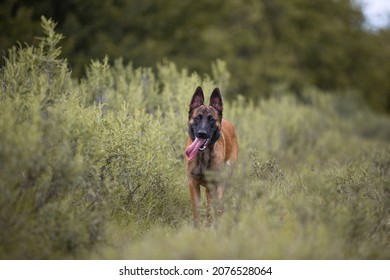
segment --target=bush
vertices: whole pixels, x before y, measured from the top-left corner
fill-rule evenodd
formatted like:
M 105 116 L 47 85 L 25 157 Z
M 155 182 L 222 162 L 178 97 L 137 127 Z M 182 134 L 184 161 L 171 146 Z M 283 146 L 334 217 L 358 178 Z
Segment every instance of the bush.
M 232 121 L 236 128 L 240 146 L 239 161 L 225 198 L 226 212 L 217 227 L 194 230 L 191 226 L 190 204 L 185 173 L 184 152 L 187 130 L 188 104 L 195 87 L 200 84 L 208 93 L 216 86 L 227 87 L 229 78 L 224 63 L 220 61 L 213 65 L 213 79 L 177 69 L 171 62 L 163 62 L 155 68 L 134 68 L 118 59 L 110 66 L 109 60 L 93 61 L 87 69 L 87 77 L 79 82 L 73 80 L 66 60 L 60 58 L 60 36 L 54 32 L 55 23 L 42 18 L 45 35 L 38 47 L 20 46 L 11 50 L 1 71 L 0 120 L 0 259 L 131 258 L 277 258 L 389 258 L 390 178 L 389 117 L 375 115 L 351 95 L 329 95 L 314 89 L 307 89 L 299 102 L 281 86 L 270 99 L 253 104 L 238 96 L 233 104 L 225 101 L 224 117 Z

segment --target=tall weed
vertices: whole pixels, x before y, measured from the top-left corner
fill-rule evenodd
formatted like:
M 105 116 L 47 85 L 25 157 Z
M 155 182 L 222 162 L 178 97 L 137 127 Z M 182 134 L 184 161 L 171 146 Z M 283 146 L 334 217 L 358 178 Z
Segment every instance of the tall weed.
M 178 69 L 173 63 L 165 61 L 152 68 L 135 68 L 119 59 L 112 62 L 107 58 L 91 62 L 87 69 L 87 76 L 80 81 L 72 81 L 70 68 L 66 60 L 60 58 L 60 35 L 54 32 L 55 23 L 43 17 L 42 24 L 45 35 L 38 47 L 19 46 L 10 50 L 0 74 L 0 259 L 131 258 L 229 259 L 240 258 L 297 259 L 390 258 L 390 209 L 389 190 L 390 177 L 389 118 L 373 114 L 351 95 L 328 95 L 315 89 L 307 89 L 299 101 L 280 86 L 269 99 L 256 104 L 247 101 L 239 95 L 231 102 L 224 100 L 224 116 L 235 124 L 240 145 L 239 160 L 225 196 L 225 213 L 215 227 L 196 230 L 191 227 L 190 206 L 185 173 L 184 150 L 187 134 L 188 102 L 195 88 L 200 85 L 208 92 L 218 85 L 222 90 L 228 86 L 230 75 L 223 61 L 212 63 L 213 78 Z

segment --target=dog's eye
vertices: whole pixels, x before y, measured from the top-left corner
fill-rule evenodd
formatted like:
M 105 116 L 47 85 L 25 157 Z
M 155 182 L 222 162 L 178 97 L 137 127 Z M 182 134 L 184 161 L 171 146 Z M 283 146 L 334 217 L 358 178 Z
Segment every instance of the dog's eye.
M 198 115 L 194 118 L 195 122 L 199 122 L 202 118 L 204 116 L 200 114 Z
M 213 124 L 217 121 L 210 115 L 208 117 L 208 122 L 209 122 Z

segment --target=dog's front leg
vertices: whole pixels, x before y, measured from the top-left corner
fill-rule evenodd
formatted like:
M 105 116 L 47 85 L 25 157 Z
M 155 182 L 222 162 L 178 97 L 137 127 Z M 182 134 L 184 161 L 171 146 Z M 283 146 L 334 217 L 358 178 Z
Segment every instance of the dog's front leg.
M 211 184 L 206 188 L 207 204 L 207 226 L 211 226 L 212 222 L 211 208 L 213 209 L 213 213 L 214 223 L 216 226 L 218 222 L 218 219 L 222 214 L 224 210 L 223 202 L 223 198 L 224 186 L 219 183 L 215 184 Z
M 194 222 L 194 226 L 197 227 L 199 226 L 199 213 L 200 193 L 200 186 L 199 182 L 195 179 L 194 178 L 190 178 L 189 181 L 189 188 L 191 199 L 193 215 Z
M 211 216 L 211 207 L 212 209 L 212 206 L 215 211 L 215 207 L 213 199 L 214 197 L 214 191 L 209 189 L 210 188 L 206 188 L 207 206 L 207 226 L 211 226 L 212 219 Z
M 224 200 L 223 202 L 224 190 L 225 190 L 224 185 L 223 186 L 220 182 L 216 187 L 217 197 L 217 215 L 218 217 L 222 215 L 224 211 Z

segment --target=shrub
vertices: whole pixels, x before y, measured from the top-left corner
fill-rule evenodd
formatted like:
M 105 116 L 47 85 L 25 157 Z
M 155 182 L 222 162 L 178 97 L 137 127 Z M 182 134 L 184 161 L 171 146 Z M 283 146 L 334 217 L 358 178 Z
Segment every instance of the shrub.
M 43 17 L 42 24 L 45 34 L 38 47 L 22 46 L 10 50 L 0 74 L 0 229 L 0 258 L 25 259 L 76 258 L 275 258 L 389 258 L 389 221 L 390 209 L 389 190 L 390 158 L 388 141 L 390 122 L 388 116 L 376 116 L 351 95 L 329 95 L 314 89 L 307 89 L 299 101 L 282 87 L 275 89 L 275 95 L 255 105 L 238 96 L 233 103 L 224 100 L 224 117 L 232 121 L 236 128 L 240 147 L 239 160 L 225 196 L 225 213 L 215 228 L 192 229 L 184 160 L 189 98 L 198 84 L 210 93 L 215 86 L 226 87 L 230 76 L 221 60 L 213 64 L 213 79 L 183 70 L 166 61 L 154 68 L 134 68 L 118 59 L 111 64 L 108 58 L 90 63 L 84 80 L 74 81 L 67 61 L 60 58 L 60 35 L 54 32 L 55 23 Z

